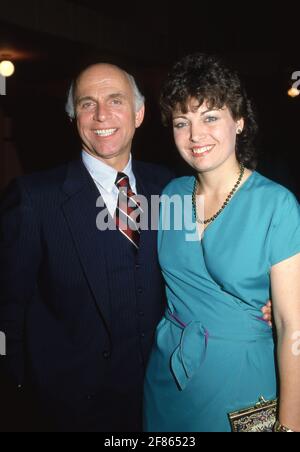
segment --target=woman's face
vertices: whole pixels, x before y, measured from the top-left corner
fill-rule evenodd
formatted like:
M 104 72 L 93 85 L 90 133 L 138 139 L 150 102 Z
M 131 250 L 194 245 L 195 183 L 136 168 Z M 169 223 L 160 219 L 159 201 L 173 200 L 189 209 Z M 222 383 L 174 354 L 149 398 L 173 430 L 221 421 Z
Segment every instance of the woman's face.
M 243 118 L 235 122 L 227 106 L 221 109 L 211 110 L 205 101 L 199 108 L 199 102 L 195 99 L 191 99 L 188 105 L 188 112 L 185 114 L 179 110 L 173 111 L 173 129 L 175 142 L 180 154 L 189 165 L 199 173 L 211 171 L 219 167 L 229 159 L 236 160 L 236 139 L 237 131 L 243 129 L 244 125 Z

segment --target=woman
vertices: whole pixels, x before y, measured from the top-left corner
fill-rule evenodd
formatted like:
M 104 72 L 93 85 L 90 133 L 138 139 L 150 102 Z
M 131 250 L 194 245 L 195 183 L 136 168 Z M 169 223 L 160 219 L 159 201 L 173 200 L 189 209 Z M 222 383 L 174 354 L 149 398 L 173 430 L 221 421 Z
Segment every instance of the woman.
M 296 198 L 288 190 L 264 177 L 254 170 L 256 163 L 252 143 L 256 130 L 256 125 L 251 105 L 236 74 L 223 65 L 218 59 L 200 54 L 196 54 L 185 58 L 175 65 L 167 79 L 162 92 L 161 103 L 164 120 L 173 125 L 175 142 L 181 156 L 196 171 L 196 177 L 183 177 L 172 182 L 164 191 L 167 196 L 192 197 L 195 220 L 205 229 L 200 241 L 187 240 L 187 231 L 172 227 L 159 229 L 159 257 L 166 284 L 168 308 L 157 329 L 156 340 L 148 367 L 145 385 L 145 431 L 230 431 L 228 413 L 252 406 L 262 396 L 269 401 L 280 396 L 280 404 L 278 429 L 284 431 L 300 431 L 300 359 L 295 343 L 300 334 L 300 209 Z M 260 310 L 271 291 L 277 334 L 278 376 L 276 370 L 272 328 L 260 319 Z M 197 203 L 198 195 L 204 196 L 204 219 L 201 215 L 201 206 Z M 281 380 L 279 392 L 276 375 Z M 167 208 L 162 204 L 162 216 Z

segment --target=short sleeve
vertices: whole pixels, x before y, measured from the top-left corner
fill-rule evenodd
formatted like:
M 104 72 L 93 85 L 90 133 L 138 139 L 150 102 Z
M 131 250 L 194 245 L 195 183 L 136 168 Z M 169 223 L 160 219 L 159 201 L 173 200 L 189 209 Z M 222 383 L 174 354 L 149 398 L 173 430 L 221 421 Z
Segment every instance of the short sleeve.
M 270 260 L 271 266 L 273 266 L 299 253 L 300 253 L 300 206 L 295 196 L 291 192 L 286 191 L 280 200 L 280 202 L 277 207 L 276 217 L 273 225 L 270 246 Z

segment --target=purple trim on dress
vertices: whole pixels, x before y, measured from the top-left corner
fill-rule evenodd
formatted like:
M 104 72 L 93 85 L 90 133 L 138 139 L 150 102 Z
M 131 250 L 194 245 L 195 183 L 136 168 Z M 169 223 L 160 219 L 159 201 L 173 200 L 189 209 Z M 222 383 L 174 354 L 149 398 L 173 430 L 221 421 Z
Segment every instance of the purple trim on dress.
M 267 324 L 268 326 L 269 324 L 269 322 L 263 318 L 261 317 L 255 316 L 256 319 Z
M 188 325 L 184 323 L 177 317 L 171 312 L 169 310 L 169 315 L 180 325 L 184 328 L 188 327 L 186 326 Z
M 170 318 L 171 316 L 178 324 L 184 328 L 185 328 L 189 325 L 183 322 L 173 313 L 169 311 Z M 205 339 L 205 346 L 207 349 L 209 338 L 210 340 L 210 335 L 209 331 L 205 329 L 204 335 Z
M 205 346 L 207 349 L 209 338 L 210 338 L 210 334 L 209 334 L 208 330 L 205 330 Z

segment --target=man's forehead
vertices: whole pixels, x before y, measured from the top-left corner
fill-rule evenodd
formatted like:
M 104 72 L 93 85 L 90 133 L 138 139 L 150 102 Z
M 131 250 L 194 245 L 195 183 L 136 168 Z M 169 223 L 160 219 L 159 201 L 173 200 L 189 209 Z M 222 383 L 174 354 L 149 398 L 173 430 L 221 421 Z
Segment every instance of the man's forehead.
M 76 85 L 76 89 L 78 93 L 84 90 L 93 90 L 97 92 L 106 89 L 110 89 L 120 91 L 127 93 L 132 91 L 129 81 L 124 72 L 112 66 L 94 66 L 89 70 L 85 71 L 78 79 Z

